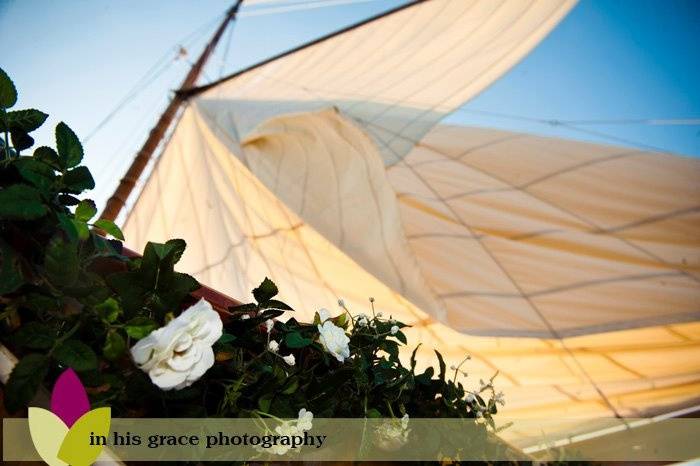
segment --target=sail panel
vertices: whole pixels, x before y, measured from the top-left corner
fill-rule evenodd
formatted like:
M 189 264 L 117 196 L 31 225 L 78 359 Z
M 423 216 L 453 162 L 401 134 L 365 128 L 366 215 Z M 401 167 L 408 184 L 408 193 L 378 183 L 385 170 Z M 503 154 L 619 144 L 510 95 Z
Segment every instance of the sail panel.
M 347 245 L 340 249 L 338 231 L 319 232 L 333 224 L 344 224 L 333 214 L 327 226 L 320 223 L 324 214 L 302 209 L 300 167 L 289 168 L 281 154 L 290 152 L 274 129 L 285 127 L 315 138 L 322 134 L 292 121 L 303 114 L 276 121 L 248 141 L 259 151 L 243 150 L 250 156 L 273 159 L 277 178 L 267 178 L 259 164 L 230 152 L 238 146 L 192 104 L 185 112 L 172 139 L 145 188 L 124 229 L 129 246 L 141 248 L 147 240 L 160 241 L 179 236 L 189 243 L 180 267 L 208 285 L 240 299 L 252 299 L 250 292 L 266 275 L 279 284 L 284 300 L 296 307 L 295 317 L 307 321 L 320 306 L 335 310 L 338 297 L 343 299 L 354 313 L 369 312 L 367 296 L 375 297 L 377 310 L 413 325 L 407 332 L 412 342 L 424 344 L 417 356 L 421 367 L 434 363 L 431 347 L 443 352 L 449 364 L 456 364 L 470 353 L 468 385 L 499 372 L 497 386 L 506 392 L 505 415 L 587 417 L 611 413 L 597 390 L 601 390 L 621 414 L 631 416 L 664 412 L 696 402 L 700 376 L 696 362 L 700 357 L 700 325 L 692 311 L 699 298 L 699 287 L 673 268 L 697 273 L 700 227 L 693 215 L 677 215 L 679 230 L 650 229 L 652 222 L 643 214 L 636 223 L 647 229 L 644 238 L 619 230 L 622 239 L 588 228 L 584 215 L 600 211 L 583 193 L 577 219 L 507 201 L 462 200 L 451 172 L 461 176 L 451 161 L 445 168 L 441 150 L 455 157 L 464 152 L 472 167 L 464 175 L 462 188 L 486 195 L 501 195 L 505 181 L 492 182 L 485 152 L 507 151 L 511 158 L 549 161 L 523 181 L 557 178 L 552 172 L 570 173 L 586 159 L 589 166 L 595 160 L 602 164 L 623 149 L 475 128 L 437 126 L 405 159 L 405 163 L 390 168 L 385 180 L 397 193 L 396 200 L 408 247 L 431 297 L 450 292 L 456 296 L 444 298 L 446 316 L 431 314 L 430 302 L 417 305 L 411 295 L 398 292 L 390 280 L 381 279 L 381 268 L 370 271 Z M 618 178 L 598 181 L 619 183 L 636 173 L 629 195 L 636 202 L 667 183 L 673 166 L 679 193 L 693 193 L 691 182 L 700 162 L 658 153 L 656 170 L 641 169 L 651 160 L 632 151 Z M 473 212 L 475 231 L 520 283 L 515 287 L 488 254 L 473 247 L 476 241 L 443 202 L 427 199 L 433 187 Z M 633 246 L 646 247 L 641 241 L 672 244 L 674 253 L 655 263 Z M 530 291 L 557 287 L 556 292 L 534 292 L 533 301 L 564 338 L 559 341 L 523 296 L 517 296 L 518 287 Z M 358 225 L 353 238 L 360 246 L 364 229 L 374 248 L 378 246 L 371 213 Z M 425 183 L 409 183 L 411 171 L 397 177 L 404 164 L 420 170 Z M 531 234 L 556 229 L 541 227 L 553 221 L 558 231 L 542 245 Z M 700 200 L 696 191 L 691 200 L 678 196 L 670 212 L 684 210 L 686 203 Z M 564 177 L 556 193 L 579 188 Z M 324 183 L 310 165 L 308 183 Z M 658 277 L 643 277 L 638 268 L 660 271 Z M 673 196 L 663 192 L 659 202 L 649 202 L 653 210 Z M 279 194 L 286 185 L 295 187 L 283 202 Z M 580 187 L 597 193 L 594 178 Z M 528 436 L 513 432 L 510 438 L 527 443 Z M 520 152 L 506 143 L 520 139 Z M 327 199 L 343 199 L 330 191 Z M 324 154 L 307 154 L 312 161 Z M 432 219 L 441 221 L 435 230 Z M 420 199 L 415 208 L 410 199 Z
M 241 139 L 266 120 L 278 115 L 335 107 L 374 138 L 386 165 L 397 163 L 436 122 L 487 87 L 526 55 L 566 14 L 576 3 L 572 0 L 532 0 L 526 1 L 490 0 L 429 0 L 411 6 L 258 67 L 218 84 L 197 96 L 200 107 L 221 124 L 235 127 L 235 132 Z

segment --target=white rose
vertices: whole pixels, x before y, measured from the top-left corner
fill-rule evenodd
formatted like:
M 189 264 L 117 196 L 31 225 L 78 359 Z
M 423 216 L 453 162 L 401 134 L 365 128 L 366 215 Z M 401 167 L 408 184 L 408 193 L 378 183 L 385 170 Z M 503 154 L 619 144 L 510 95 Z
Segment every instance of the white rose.
M 297 423 L 297 427 L 300 432 L 309 430 L 312 428 L 313 412 L 307 411 L 304 407 L 299 411 Z
M 330 311 L 324 308 L 320 308 L 318 312 L 319 318 L 321 322 L 322 323 L 331 318 Z
M 152 382 L 163 390 L 181 389 L 190 385 L 199 379 L 215 362 L 212 346 L 222 335 L 223 325 L 218 313 L 214 311 L 210 303 L 202 299 L 164 326 L 155 330 L 135 344 L 131 349 L 132 357 L 141 370 L 149 374 Z
M 279 344 L 275 340 L 271 340 L 268 345 L 268 349 L 272 352 L 275 353 L 277 352 L 279 348 Z
M 342 328 L 338 327 L 330 321 L 326 321 L 321 325 L 317 326 L 320 333 L 320 341 L 326 350 L 334 356 L 338 361 L 342 362 L 350 356 L 349 344 L 350 340 Z
M 288 365 L 293 366 L 295 365 L 295 358 L 293 354 L 292 354 L 285 356 L 282 358 Z

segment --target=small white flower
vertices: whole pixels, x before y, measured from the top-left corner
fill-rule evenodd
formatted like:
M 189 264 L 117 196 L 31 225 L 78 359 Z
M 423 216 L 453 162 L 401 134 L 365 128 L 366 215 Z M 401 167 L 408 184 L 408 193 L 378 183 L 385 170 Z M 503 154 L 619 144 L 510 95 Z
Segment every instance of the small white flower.
M 504 394 L 502 391 L 499 391 L 494 397 L 494 402 L 499 404 L 503 406 L 505 405 L 505 401 Z
M 273 340 L 271 340 L 268 345 L 268 349 L 272 352 L 275 353 L 277 352 L 279 348 L 279 344 L 277 341 Z
M 374 303 L 375 302 L 375 298 L 373 297 L 369 297 L 369 299 L 370 303 Z
M 375 444 L 381 449 L 385 451 L 394 451 L 404 446 L 407 442 L 410 431 L 408 428 L 408 424 L 409 418 L 407 413 L 400 419 L 388 419 L 376 427 L 374 432 Z
M 467 402 L 472 403 L 476 400 L 475 395 L 472 393 L 468 393 L 467 397 L 466 398 Z
M 320 308 L 318 312 L 319 318 L 321 323 L 322 323 L 331 318 L 331 315 L 329 310 L 324 308 Z
M 304 407 L 298 413 L 297 427 L 300 432 L 311 430 L 312 426 L 313 414 L 311 411 L 307 411 Z
M 282 358 L 288 365 L 293 366 L 295 365 L 295 358 L 293 354 L 288 354 L 290 355 L 285 356 Z
M 270 333 L 272 329 L 274 326 L 274 321 L 271 319 L 269 319 L 265 321 L 265 324 L 267 333 Z
M 342 308 L 346 307 L 345 306 L 344 300 L 342 299 L 338 299 L 338 305 Z
M 398 333 L 399 329 L 399 327 L 395 325 L 391 327 L 390 331 L 391 335 L 396 335 Z
M 368 325 L 368 321 L 366 317 L 362 316 L 359 316 L 356 322 L 358 326 L 363 327 L 367 326 Z
M 375 328 L 376 327 L 376 323 L 373 319 L 373 321 L 371 321 L 369 325 L 371 328 Z
M 479 384 L 480 382 L 480 391 L 483 391 L 491 387 L 491 382 L 487 383 L 482 380 L 484 379 L 480 379 Z
M 396 319 L 392 318 L 390 318 L 389 321 L 390 325 L 391 323 L 392 325 L 397 323 Z
M 453 365 L 451 365 L 450 368 L 450 370 L 457 370 L 457 367 Z
M 377 318 L 381 318 L 383 315 L 383 313 L 379 312 L 377 312 L 376 315 Z
M 338 361 L 342 362 L 350 356 L 350 352 L 349 345 L 350 339 L 345 333 L 343 329 L 337 326 L 330 321 L 326 321 L 321 325 L 317 325 L 320 335 L 320 341 L 324 348 L 335 357 Z
M 163 390 L 180 389 L 187 387 L 202 377 L 207 370 L 213 366 L 215 359 L 212 346 L 223 334 L 223 325 L 218 313 L 214 310 L 209 302 L 202 299 L 172 320 L 165 326 L 155 330 L 135 344 L 130 351 L 134 361 L 140 369 L 149 374 L 151 381 Z
M 483 417 L 483 415 L 481 411 L 477 411 L 476 413 L 476 417 L 479 418 Z
M 240 318 L 242 320 L 246 320 L 250 319 L 250 315 L 247 314 L 243 314 Z

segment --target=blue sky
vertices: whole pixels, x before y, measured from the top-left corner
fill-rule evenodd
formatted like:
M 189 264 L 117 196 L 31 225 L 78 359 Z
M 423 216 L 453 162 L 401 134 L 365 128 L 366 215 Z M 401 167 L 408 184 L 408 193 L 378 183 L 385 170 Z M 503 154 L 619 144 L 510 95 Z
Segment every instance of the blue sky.
M 601 124 L 575 123 L 575 127 L 547 124 L 536 120 L 700 119 L 700 2 L 693 0 L 582 0 L 566 19 L 523 61 L 447 120 L 451 122 L 640 147 L 652 147 L 700 158 L 700 125 Z M 38 143 L 52 143 L 52 127 L 63 119 L 84 139 L 155 64 L 162 65 L 148 85 L 103 128 L 86 142 L 87 161 L 99 185 L 93 196 L 100 204 L 107 198 L 165 104 L 169 91 L 176 88 L 230 2 L 207 0 L 119 0 L 64 0 L 56 3 L 43 0 L 0 0 L 0 43 L 3 49 L 0 65 L 13 77 L 20 92 L 20 107 L 37 107 L 51 114 L 46 128 L 38 133 Z M 230 38 L 226 36 L 206 70 L 203 83 L 331 31 L 402 3 L 398 0 L 358 1 L 348 4 L 302 11 L 254 16 L 254 12 L 271 6 L 263 4 L 246 6 Z M 184 44 L 189 52 L 187 59 L 174 60 L 178 44 Z

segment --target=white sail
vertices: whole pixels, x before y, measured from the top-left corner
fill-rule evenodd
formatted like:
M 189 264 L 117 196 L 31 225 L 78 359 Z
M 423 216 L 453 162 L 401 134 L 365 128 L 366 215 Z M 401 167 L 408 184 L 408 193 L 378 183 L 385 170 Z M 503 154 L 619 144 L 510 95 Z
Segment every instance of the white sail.
M 498 384 L 506 393 L 508 414 L 550 416 L 610 414 L 610 404 L 623 416 L 665 411 L 694 402 L 700 387 L 700 286 L 700 162 L 683 157 L 474 128 L 435 126 L 442 117 L 486 87 L 534 47 L 573 5 L 568 1 L 499 2 L 434 0 L 414 5 L 226 80 L 191 99 L 125 224 L 127 243 L 138 250 L 147 242 L 183 237 L 189 245 L 180 267 L 208 285 L 243 301 L 265 275 L 275 280 L 300 319 L 309 319 L 319 307 L 332 307 L 340 297 L 356 312 L 367 312 L 367 296 L 374 296 L 379 310 L 411 325 L 412 342 L 425 344 L 419 358 L 426 364 L 434 347 L 456 364 L 468 353 L 474 358 L 466 368 L 474 380 L 500 371 Z

